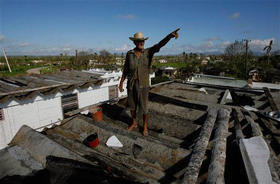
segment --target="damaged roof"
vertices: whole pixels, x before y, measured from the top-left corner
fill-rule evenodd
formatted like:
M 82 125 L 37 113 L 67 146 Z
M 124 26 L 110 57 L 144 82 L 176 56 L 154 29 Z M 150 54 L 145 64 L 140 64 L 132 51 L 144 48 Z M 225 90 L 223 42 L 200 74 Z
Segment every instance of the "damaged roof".
M 43 171 L 47 172 L 47 178 L 54 182 L 67 183 L 71 181 L 106 183 L 227 183 L 231 184 L 242 183 L 261 183 L 265 181 L 279 183 L 280 165 L 279 159 L 280 153 L 280 125 L 277 120 L 267 117 L 265 113 L 279 109 L 278 100 L 280 96 L 279 91 L 263 90 L 255 90 L 236 88 L 227 88 L 207 85 L 185 84 L 177 81 L 154 86 L 150 91 L 148 133 L 147 137 L 142 135 L 142 124 L 141 117 L 137 117 L 139 128 L 130 132 L 126 130 L 131 121 L 129 112 L 125 107 L 125 98 L 115 105 L 106 104 L 102 105 L 103 113 L 103 121 L 95 121 L 91 115 L 76 115 L 64 120 L 61 125 L 57 125 L 47 129 L 40 133 L 26 126 L 21 128 L 8 147 L 0 151 L 1 169 L 0 182 L 17 181 L 24 181 L 28 175 L 35 179 Z M 85 143 L 86 137 L 98 133 L 99 145 L 95 148 L 88 147 Z M 114 134 L 124 146 L 120 148 L 106 146 L 106 141 Z M 269 158 L 262 163 L 261 168 L 255 165 L 255 157 L 264 158 L 264 154 Z M 248 111 L 242 107 L 246 105 L 258 110 L 256 111 Z M 13 175 L 24 175 L 20 178 L 12 178 Z M 258 153 L 263 154 L 259 157 Z
M 40 94 L 41 95 L 47 95 L 55 93 L 58 91 L 65 91 L 72 90 L 78 88 L 86 88 L 93 84 L 97 84 L 101 85 L 103 80 L 99 74 L 95 74 L 86 72 L 72 70 L 70 71 L 62 71 L 54 74 L 34 75 L 19 77 L 0 78 L 0 102 L 3 103 L 7 100 L 11 98 L 23 99 L 29 97 Z

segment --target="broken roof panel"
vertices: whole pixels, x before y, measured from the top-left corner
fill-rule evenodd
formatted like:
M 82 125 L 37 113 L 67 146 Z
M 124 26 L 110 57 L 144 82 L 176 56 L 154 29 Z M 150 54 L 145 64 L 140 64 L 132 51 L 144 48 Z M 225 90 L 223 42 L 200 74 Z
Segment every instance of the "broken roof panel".
M 162 86 L 158 85 L 151 90 L 149 106 L 149 137 L 142 136 L 142 119 L 138 116 L 139 128 L 130 132 L 126 130 L 131 121 L 128 110 L 124 107 L 125 99 L 114 105 L 106 104 L 102 105 L 104 119 L 98 122 L 92 119 L 90 115 L 76 115 L 66 120 L 60 125 L 45 130 L 43 134 L 35 133 L 40 135 L 40 139 L 52 141 L 58 150 L 66 150 L 90 162 L 89 164 L 95 167 L 101 168 L 102 172 L 94 171 L 104 178 L 109 177 L 103 173 L 109 173 L 115 176 L 121 176 L 131 182 L 149 183 L 229 183 L 248 183 L 253 180 L 247 177 L 255 172 L 253 168 L 251 173 L 247 171 L 246 159 L 240 152 L 240 140 L 258 136 L 262 137 L 270 152 L 270 157 L 266 172 L 267 177 L 275 182 L 279 182 L 280 165 L 279 158 L 280 153 L 279 124 L 254 112 L 249 112 L 243 109 L 240 102 L 248 102 L 247 98 L 251 98 L 253 103 L 260 102 L 268 102 L 267 110 L 271 110 L 267 97 L 263 91 L 242 91 L 232 88 L 228 91 L 232 96 L 232 102 L 221 103 L 226 90 L 222 88 L 203 86 L 206 91 L 198 91 L 202 86 L 174 83 L 166 83 Z M 41 144 L 34 138 L 32 131 L 23 129 L 16 137 L 10 146 L 18 146 L 29 153 L 38 163 L 45 159 L 48 154 L 52 155 L 53 146 L 44 146 L 45 153 L 37 157 L 36 153 Z M 90 148 L 84 142 L 87 136 L 98 133 L 99 145 L 95 148 Z M 123 145 L 121 148 L 106 147 L 106 140 L 114 134 Z M 63 178 L 70 178 L 65 175 L 66 169 L 63 173 L 55 172 Z M 109 183 L 121 182 L 119 178 Z M 179 95 L 185 98 L 177 97 Z M 37 150 L 32 153 L 33 149 Z
M 15 98 L 24 97 L 30 97 L 30 94 L 34 95 L 40 93 L 44 95 L 49 94 L 53 92 L 67 90 L 72 90 L 79 87 L 83 88 L 88 87 L 93 84 L 97 84 L 98 85 L 102 84 L 103 79 L 101 78 L 99 74 L 95 74 L 86 72 L 76 71 L 62 71 L 55 74 L 39 75 L 35 75 L 18 78 L 13 77 L 9 78 L 0 78 L 0 98 L 2 103 L 6 101 L 7 99 L 17 97 Z

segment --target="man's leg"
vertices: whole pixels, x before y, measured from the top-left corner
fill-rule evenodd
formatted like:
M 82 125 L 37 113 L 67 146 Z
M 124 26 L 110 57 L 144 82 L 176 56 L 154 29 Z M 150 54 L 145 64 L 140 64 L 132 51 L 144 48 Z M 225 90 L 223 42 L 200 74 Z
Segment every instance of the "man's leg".
M 148 114 L 143 114 L 143 118 L 144 128 L 143 126 L 144 130 L 143 128 L 143 134 L 144 136 L 148 136 Z
M 136 87 L 138 83 L 138 81 L 135 81 L 133 85 L 133 86 L 132 90 L 128 90 L 128 106 L 129 104 L 132 120 L 133 120 L 132 123 L 127 129 L 129 131 L 134 130 L 132 129 L 137 128 L 136 113 L 138 101 L 138 92 L 136 88 Z
M 149 88 L 143 88 L 141 89 L 140 98 L 140 107 L 142 111 L 143 115 L 143 134 L 144 136 L 148 136 L 148 102 Z
M 131 125 L 129 126 L 127 130 L 130 131 L 134 129 L 135 128 L 137 128 L 136 113 L 136 111 L 134 110 L 129 111 L 131 112 L 131 114 L 133 121 Z

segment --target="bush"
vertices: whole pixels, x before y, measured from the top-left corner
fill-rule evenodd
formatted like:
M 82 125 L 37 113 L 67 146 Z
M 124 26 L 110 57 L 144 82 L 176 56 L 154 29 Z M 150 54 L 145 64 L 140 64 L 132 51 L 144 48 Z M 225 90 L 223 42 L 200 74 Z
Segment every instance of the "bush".
M 155 84 L 167 81 L 171 80 L 166 76 L 156 76 L 156 77 L 151 79 L 151 83 L 152 85 Z

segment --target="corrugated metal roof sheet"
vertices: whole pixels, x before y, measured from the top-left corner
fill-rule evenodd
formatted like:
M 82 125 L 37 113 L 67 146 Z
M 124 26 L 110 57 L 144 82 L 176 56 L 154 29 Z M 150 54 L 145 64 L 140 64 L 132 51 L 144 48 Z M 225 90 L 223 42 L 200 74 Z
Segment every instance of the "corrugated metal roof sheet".
M 9 78 L 0 78 L 0 100 L 1 104 L 10 98 L 16 98 L 20 99 L 33 96 L 38 94 L 47 95 L 59 91 L 63 91 L 72 90 L 76 88 L 86 88 L 93 84 L 101 85 L 103 81 L 99 74 L 95 74 L 86 72 L 78 71 L 63 71 L 54 74 L 38 75 L 26 76 L 18 78 L 13 77 Z

